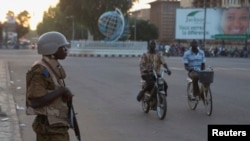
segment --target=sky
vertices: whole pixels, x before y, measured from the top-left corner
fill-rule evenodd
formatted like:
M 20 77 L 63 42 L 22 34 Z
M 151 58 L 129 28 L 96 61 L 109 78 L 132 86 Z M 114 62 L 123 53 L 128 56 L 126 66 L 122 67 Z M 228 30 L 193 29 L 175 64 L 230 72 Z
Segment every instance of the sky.
M 131 11 L 138 10 L 144 8 L 150 8 L 150 6 L 151 5 L 147 4 L 156 0 L 139 0 L 139 2 L 135 3 L 131 10 Z
M 0 21 L 6 21 L 6 14 L 9 10 L 14 12 L 15 15 L 17 15 L 23 11 L 26 10 L 30 13 L 31 18 L 30 21 L 30 25 L 32 30 L 35 30 L 38 23 L 42 21 L 43 13 L 45 11 L 51 6 L 55 6 L 59 1 L 60 0 L 0 0 Z
M 15 14 L 16 15 L 20 13 L 25 10 L 27 10 L 30 14 L 31 15 L 30 24 L 32 30 L 35 30 L 38 23 L 42 21 L 43 13 L 45 11 L 47 11 L 50 6 L 54 6 L 60 1 L 58 0 L 0 0 L 0 6 L 1 4 L 0 11 L 0 20 L 1 22 L 6 21 L 6 14 L 9 10 L 14 12 Z M 135 3 L 136 4 L 132 7 L 131 11 L 138 10 L 144 8 L 150 8 L 149 2 L 156 1 L 154 0 L 139 0 L 139 2 Z

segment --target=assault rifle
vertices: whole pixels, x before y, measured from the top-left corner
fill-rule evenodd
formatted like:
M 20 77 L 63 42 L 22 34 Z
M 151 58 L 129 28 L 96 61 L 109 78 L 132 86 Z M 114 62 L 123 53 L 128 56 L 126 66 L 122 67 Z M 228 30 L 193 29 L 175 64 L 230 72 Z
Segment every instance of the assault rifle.
M 68 118 L 69 122 L 68 120 L 69 126 L 69 127 L 73 129 L 78 140 L 79 141 L 81 141 L 80 129 L 79 128 L 76 116 L 77 113 L 75 113 L 74 108 L 71 102 L 71 104 L 68 103 L 69 110 L 68 113 Z
M 68 113 L 68 119 L 69 127 L 73 129 L 78 140 L 79 141 L 81 141 L 80 129 L 79 128 L 77 120 L 75 110 L 74 112 L 74 108 L 72 102 L 69 103 L 68 101 L 67 106 L 68 104 L 68 110 L 69 108 Z M 60 74 L 62 77 L 61 67 L 60 65 L 56 66 L 58 67 Z M 64 79 L 62 79 L 63 85 L 66 86 L 65 81 L 64 83 Z

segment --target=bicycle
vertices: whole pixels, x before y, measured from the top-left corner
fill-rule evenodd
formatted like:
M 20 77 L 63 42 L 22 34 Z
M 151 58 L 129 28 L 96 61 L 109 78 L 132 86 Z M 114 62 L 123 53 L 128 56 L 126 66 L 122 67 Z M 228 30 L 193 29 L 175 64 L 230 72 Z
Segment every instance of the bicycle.
M 206 114 L 209 116 L 213 115 L 212 114 L 213 107 L 212 94 L 211 90 L 210 85 L 213 81 L 214 76 L 214 72 L 212 68 L 210 67 L 209 66 L 209 70 L 205 70 L 197 72 L 199 73 L 199 85 L 200 91 L 199 95 L 195 97 L 195 100 L 194 100 L 190 97 L 195 95 L 193 93 L 193 88 L 192 79 L 188 77 L 187 80 L 187 91 L 188 103 L 189 107 L 191 110 L 195 110 L 200 100 L 202 100 L 206 110 Z

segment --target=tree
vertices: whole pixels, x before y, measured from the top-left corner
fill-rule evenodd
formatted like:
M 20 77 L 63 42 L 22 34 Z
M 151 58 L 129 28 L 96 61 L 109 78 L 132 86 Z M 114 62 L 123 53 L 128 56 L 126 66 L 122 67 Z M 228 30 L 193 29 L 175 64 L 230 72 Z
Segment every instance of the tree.
M 137 0 L 69 0 L 60 0 L 60 3 L 59 3 L 61 11 L 65 13 L 65 15 L 70 16 L 74 16 L 74 20 L 78 23 L 82 23 L 83 24 L 85 28 L 87 28 L 94 37 L 96 40 L 103 39 L 103 35 L 100 32 L 98 26 L 98 20 L 100 16 L 104 13 L 108 11 L 113 11 L 116 9 L 114 8 L 119 8 L 126 15 L 132 6 L 134 2 L 139 1 Z
M 18 36 L 18 40 L 21 36 L 22 37 L 27 34 L 30 30 L 30 26 L 29 21 L 31 17 L 32 16 L 30 16 L 28 11 L 24 10 L 24 11 L 18 14 L 16 18 L 16 31 Z
M 12 45 L 13 45 L 18 48 L 19 44 L 19 39 L 29 32 L 30 29 L 29 22 L 30 17 L 28 12 L 26 10 L 20 13 L 15 17 L 15 13 L 12 11 L 8 11 L 6 14 L 6 19 L 7 21 L 3 23 L 2 28 L 4 29 L 2 29 L 4 33 L 3 42 L 6 46 L 7 48 L 9 44 Z
M 131 20 L 130 18 L 130 25 L 131 25 L 133 26 L 130 26 L 130 31 L 133 31 L 129 34 L 131 34 L 130 38 L 132 41 L 135 37 L 134 38 L 134 33 L 136 34 L 136 38 L 137 40 L 146 41 L 153 39 L 157 39 L 159 35 L 159 32 L 157 28 L 154 24 L 149 23 L 149 22 L 142 19 L 137 19 L 132 18 Z M 133 23 L 134 24 L 135 22 L 136 24 L 134 27 Z M 136 19 L 136 22 L 135 21 Z
M 30 16 L 28 12 L 29 11 L 24 10 L 15 17 L 15 15 L 13 11 L 8 11 L 6 14 L 6 18 L 8 22 L 3 23 L 6 24 L 8 24 L 9 21 L 9 24 L 14 24 L 13 28 L 10 29 L 11 32 L 16 32 L 19 40 L 20 37 L 22 37 L 29 32 L 30 28 L 30 26 L 29 21 L 31 17 Z M 11 27 L 7 27 L 5 28 L 9 28 Z
M 3 31 L 3 25 L 0 21 L 0 48 L 2 48 L 3 36 L 2 37 Z
M 43 18 L 42 22 L 38 24 L 37 29 L 37 33 L 40 35 L 46 32 L 51 31 L 58 31 L 62 33 L 68 38 L 70 37 L 69 30 L 69 23 L 65 18 L 64 14 L 60 11 L 58 7 L 57 6 L 55 7 L 49 7 L 49 9 L 43 13 Z
M 74 39 L 86 39 L 87 37 L 87 30 L 85 30 L 85 26 L 82 24 L 76 21 L 75 20 L 73 16 L 68 16 L 62 11 L 60 9 L 59 5 L 55 6 L 57 7 L 49 7 L 49 9 L 48 10 L 44 12 L 42 22 L 38 24 L 37 29 L 37 33 L 40 35 L 46 32 L 51 31 L 57 31 L 63 33 L 67 39 L 71 39 L 72 37 L 73 31 L 74 33 Z M 72 20 L 74 20 L 74 24 L 73 22 Z M 72 25 L 73 24 L 75 25 Z

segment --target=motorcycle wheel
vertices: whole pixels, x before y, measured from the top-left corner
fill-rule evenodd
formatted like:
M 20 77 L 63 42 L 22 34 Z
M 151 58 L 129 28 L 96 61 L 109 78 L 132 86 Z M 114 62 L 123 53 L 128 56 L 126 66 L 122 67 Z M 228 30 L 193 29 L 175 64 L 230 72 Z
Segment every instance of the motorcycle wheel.
M 166 96 L 161 94 L 157 95 L 159 96 L 159 100 L 157 102 L 157 115 L 160 120 L 163 120 L 165 118 L 167 111 L 167 103 Z
M 150 109 L 150 106 L 148 101 L 145 96 L 143 97 L 141 103 L 142 101 L 142 109 L 144 113 L 148 113 Z

